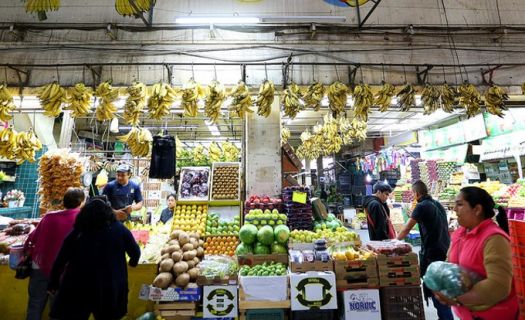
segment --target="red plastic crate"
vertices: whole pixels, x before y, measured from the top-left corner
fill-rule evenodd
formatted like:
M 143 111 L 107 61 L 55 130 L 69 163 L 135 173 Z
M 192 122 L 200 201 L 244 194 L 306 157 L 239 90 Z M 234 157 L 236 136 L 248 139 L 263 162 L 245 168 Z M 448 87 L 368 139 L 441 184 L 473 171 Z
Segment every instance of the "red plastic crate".
M 525 297 L 525 278 L 519 277 L 521 276 L 514 275 L 514 282 L 517 294 L 520 296 Z
M 509 228 L 512 246 L 523 246 L 523 250 L 525 250 L 525 225 L 525 221 L 515 220 L 509 220 Z M 525 253 L 525 251 L 520 252 L 523 253 L 521 254 Z
M 525 220 L 525 208 L 511 208 L 507 209 L 507 215 L 510 220 L 514 220 L 521 221 Z

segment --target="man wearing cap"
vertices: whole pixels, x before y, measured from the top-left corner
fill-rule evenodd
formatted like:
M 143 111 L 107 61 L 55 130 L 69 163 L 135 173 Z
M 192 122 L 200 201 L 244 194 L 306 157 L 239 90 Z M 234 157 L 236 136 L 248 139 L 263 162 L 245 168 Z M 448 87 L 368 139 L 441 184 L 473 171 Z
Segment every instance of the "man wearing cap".
M 129 165 L 125 164 L 118 165 L 116 179 L 108 183 L 103 189 L 102 194 L 106 195 L 119 221 L 124 221 L 128 219 L 132 211 L 136 211 L 141 209 L 143 205 L 143 199 L 139 184 L 129 180 L 131 171 Z

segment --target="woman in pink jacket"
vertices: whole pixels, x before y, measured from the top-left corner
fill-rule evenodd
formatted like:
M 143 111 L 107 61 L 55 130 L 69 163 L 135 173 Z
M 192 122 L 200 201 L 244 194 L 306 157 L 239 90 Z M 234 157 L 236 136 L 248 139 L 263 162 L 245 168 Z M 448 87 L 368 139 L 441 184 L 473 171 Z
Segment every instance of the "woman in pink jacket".
M 65 210 L 47 213 L 43 218 L 37 227 L 29 236 L 24 245 L 24 253 L 32 259 L 33 264 L 29 282 L 29 298 L 27 310 L 26 320 L 40 320 L 48 299 L 48 295 L 47 291 L 51 270 L 64 240 L 68 234 L 72 231 L 75 220 L 85 199 L 85 195 L 83 190 L 79 188 L 69 188 L 66 192 L 63 199 L 63 203 Z
M 456 200 L 455 210 L 457 214 L 460 227 L 452 236 L 451 245 L 448 256 L 448 261 L 457 264 L 482 276 L 483 280 L 479 282 L 469 291 L 453 300 L 448 299 L 440 293 L 435 293 L 436 297 L 442 302 L 453 306 L 453 310 L 461 320 L 516 320 L 519 312 L 518 301 L 513 283 L 511 246 L 508 234 L 508 221 L 505 211 L 496 205 L 493 199 L 485 190 L 475 187 L 464 187 L 460 192 Z M 496 216 L 497 223 L 492 220 Z

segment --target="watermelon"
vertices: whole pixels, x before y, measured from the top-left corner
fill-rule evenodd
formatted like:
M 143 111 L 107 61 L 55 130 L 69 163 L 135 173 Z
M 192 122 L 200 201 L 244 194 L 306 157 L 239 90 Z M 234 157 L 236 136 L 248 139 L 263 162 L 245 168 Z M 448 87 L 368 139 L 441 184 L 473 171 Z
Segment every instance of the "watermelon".
M 241 242 L 237 247 L 235 251 L 235 255 L 239 256 L 240 255 L 253 254 L 253 250 L 252 246 Z
M 253 244 L 256 240 L 258 234 L 258 230 L 256 226 L 252 225 L 244 225 L 240 228 L 239 233 L 239 237 L 241 241 L 242 242 L 248 245 Z
M 273 244 L 274 240 L 274 232 L 272 227 L 270 226 L 264 226 L 259 229 L 257 233 L 257 237 L 258 241 L 264 245 L 269 245 Z
M 274 232 L 274 236 L 276 241 L 281 244 L 286 244 L 288 240 L 290 235 L 290 231 L 288 227 L 284 225 L 279 225 L 275 227 Z
M 271 250 L 272 253 L 281 254 L 287 254 L 287 250 L 285 246 L 276 242 L 272 245 Z
M 265 254 L 270 254 L 271 252 L 270 247 L 258 242 L 259 243 L 256 243 L 254 250 L 254 254 L 258 255 Z

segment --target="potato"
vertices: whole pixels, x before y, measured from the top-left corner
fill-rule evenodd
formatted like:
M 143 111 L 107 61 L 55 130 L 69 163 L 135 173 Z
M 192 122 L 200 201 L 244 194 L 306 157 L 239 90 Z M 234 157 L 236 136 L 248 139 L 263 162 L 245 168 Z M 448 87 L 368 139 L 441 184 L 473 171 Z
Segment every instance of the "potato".
M 170 272 L 174 265 L 174 260 L 173 260 L 170 258 L 163 260 L 160 264 L 160 271 L 163 272 Z
M 204 256 L 204 249 L 202 247 L 198 247 L 200 248 L 197 248 L 196 253 L 197 257 L 201 257 Z
M 173 279 L 173 277 L 171 273 L 167 272 L 162 272 L 155 278 L 153 282 L 153 286 L 158 287 L 156 288 L 166 289 L 171 283 Z
M 173 239 L 169 241 L 168 244 L 169 245 L 179 245 L 179 244 L 178 240 L 175 240 Z
M 201 239 L 200 238 L 200 234 L 197 232 L 193 232 L 189 234 L 190 239 L 193 238 L 197 240 Z M 190 241 L 191 243 L 191 240 Z
M 196 279 L 199 275 L 200 274 L 200 270 L 197 268 L 193 268 L 187 271 L 189 272 L 187 272 L 189 275 L 191 280 L 196 280 Z
M 183 288 L 187 286 L 190 280 L 190 275 L 187 273 L 183 273 L 178 276 L 177 277 L 175 281 L 176 285 Z
M 182 232 L 179 236 L 179 244 L 184 246 L 186 244 L 190 241 L 188 234 L 184 232 Z
M 193 246 L 193 249 L 195 249 L 199 247 L 199 243 L 197 239 L 191 238 L 190 239 L 190 244 L 194 245 Z
M 170 237 L 172 238 L 170 239 L 175 239 L 175 240 L 179 239 L 179 237 L 182 232 L 183 231 L 177 230 L 176 230 L 172 232 Z
M 194 248 L 193 244 L 189 243 L 187 243 L 183 246 L 182 250 L 185 252 L 189 251 L 194 249 Z
M 176 251 L 171 254 L 171 258 L 175 263 L 181 261 L 182 257 L 182 253 L 180 251 Z
M 184 261 L 180 261 L 176 263 L 175 264 L 173 267 L 173 271 L 178 275 L 183 273 L 187 271 L 189 267 L 188 268 L 188 264 Z
M 168 253 L 171 255 L 173 252 L 180 251 L 180 246 L 178 245 L 172 245 L 168 247 L 167 252 Z
M 163 254 L 161 257 L 161 261 L 167 259 L 171 258 L 169 257 L 171 256 L 167 253 Z
M 196 257 L 192 260 L 194 261 L 196 266 L 200 263 L 200 259 L 197 257 Z
M 204 243 L 204 241 L 203 240 L 199 240 L 199 247 L 203 247 Z
M 196 256 L 197 252 L 196 250 L 192 250 L 190 251 L 184 252 L 183 256 L 183 260 L 186 261 L 193 260 Z
M 187 265 L 188 263 L 188 268 L 191 269 L 195 267 L 195 262 L 192 260 L 186 261 Z

